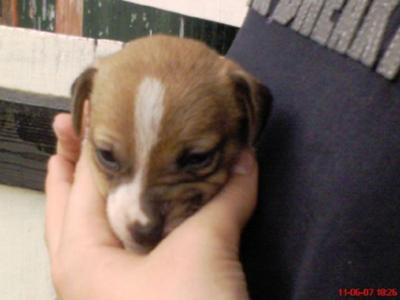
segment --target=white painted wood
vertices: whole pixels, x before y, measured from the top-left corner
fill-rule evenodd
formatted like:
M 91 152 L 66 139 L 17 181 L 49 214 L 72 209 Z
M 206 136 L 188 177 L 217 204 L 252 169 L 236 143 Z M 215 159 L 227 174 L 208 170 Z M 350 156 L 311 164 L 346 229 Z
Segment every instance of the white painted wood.
M 124 1 L 142 5 L 148 6 L 179 13 L 185 15 L 199 18 L 217 22 L 239 27 L 241 26 L 243 22 L 248 9 L 248 0 L 204 0 L 200 1 L 192 0 L 124 0 Z
M 8 27 L 0 27 L 0 34 L 1 39 L 0 46 L 0 68 L 1 72 L 0 81 L 0 86 L 4 87 L 57 95 L 69 95 L 69 84 L 80 71 L 84 65 L 88 65 L 93 60 L 94 50 L 94 41 L 84 38 L 61 35 L 57 35 L 49 33 Z
M 97 39 L 97 44 L 95 52 L 95 57 L 101 57 L 109 55 L 116 52 L 122 48 L 124 43 L 122 42 L 110 40 L 102 39 L 98 40 Z
M 0 86 L 13 89 L 63 96 L 69 96 L 70 87 L 73 81 L 80 72 L 86 67 L 93 62 L 96 56 L 102 56 L 110 54 L 121 48 L 122 44 L 121 42 L 105 40 L 98 40 L 96 44 L 94 39 L 56 34 L 32 30 L 0 26 Z

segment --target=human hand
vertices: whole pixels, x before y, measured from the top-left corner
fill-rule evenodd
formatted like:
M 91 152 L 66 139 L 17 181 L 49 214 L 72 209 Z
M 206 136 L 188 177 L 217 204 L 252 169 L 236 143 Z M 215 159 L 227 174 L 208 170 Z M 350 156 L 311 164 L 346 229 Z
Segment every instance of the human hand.
M 61 114 L 55 118 L 54 128 L 58 139 L 57 152 L 49 161 L 46 182 L 46 237 L 54 285 L 60 299 L 74 300 L 143 299 L 185 299 L 249 299 L 244 275 L 238 256 L 240 233 L 255 207 L 258 181 L 258 168 L 253 156 L 248 150 L 244 152 L 229 183 L 219 194 L 194 215 L 181 224 L 151 252 L 146 257 L 124 250 L 118 240 L 113 234 L 108 224 L 105 213 L 105 199 L 101 198 L 93 182 L 88 161 L 83 157 L 79 159 L 79 139 L 74 135 L 70 114 Z

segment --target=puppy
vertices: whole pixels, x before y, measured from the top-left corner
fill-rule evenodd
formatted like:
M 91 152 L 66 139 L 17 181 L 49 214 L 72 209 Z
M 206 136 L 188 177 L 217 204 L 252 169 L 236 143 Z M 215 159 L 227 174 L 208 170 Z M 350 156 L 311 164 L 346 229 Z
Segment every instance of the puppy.
M 106 200 L 107 214 L 111 227 L 126 249 L 147 253 L 183 221 L 194 213 L 219 191 L 229 179 L 232 167 L 243 149 L 255 145 L 270 110 L 271 98 L 267 90 L 263 87 L 249 74 L 236 64 L 222 57 L 202 43 L 194 40 L 175 38 L 162 35 L 138 39 L 129 43 L 118 53 L 98 60 L 78 77 L 72 86 L 73 118 L 75 131 L 82 136 L 82 126 L 88 126 L 82 154 L 89 157 L 97 186 Z M 89 101 L 86 125 L 83 121 L 83 109 L 85 100 Z

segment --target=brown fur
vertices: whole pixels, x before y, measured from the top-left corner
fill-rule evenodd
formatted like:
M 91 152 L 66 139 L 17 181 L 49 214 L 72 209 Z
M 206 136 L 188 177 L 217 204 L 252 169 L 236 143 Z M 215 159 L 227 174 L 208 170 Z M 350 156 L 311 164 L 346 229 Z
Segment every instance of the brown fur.
M 149 170 L 141 203 L 142 208 L 151 218 L 153 225 L 162 226 L 161 239 L 203 205 L 222 188 L 229 178 L 231 169 L 242 149 L 255 144 L 269 110 L 269 97 L 255 79 L 234 63 L 220 56 L 202 43 L 192 40 L 161 36 L 139 39 L 127 44 L 120 52 L 99 60 L 77 80 L 73 87 L 75 127 L 79 133 L 82 104 L 85 99 L 91 100 L 89 141 L 86 155 L 90 155 L 97 184 L 104 197 L 114 187 L 133 178 L 135 171 L 135 147 L 133 119 L 135 109 L 133 100 L 139 84 L 145 76 L 151 76 L 160 80 L 166 87 L 164 117 L 161 124 L 160 138 L 151 154 Z M 182 153 L 188 149 L 207 150 L 216 148 L 215 160 L 204 169 L 193 171 L 179 169 L 176 163 Z M 112 148 L 116 157 L 122 164 L 122 169 L 115 174 L 110 174 L 97 162 L 94 150 L 99 146 Z M 151 238 L 151 245 L 143 245 L 150 248 L 160 240 Z M 134 233 L 136 224 L 131 224 Z

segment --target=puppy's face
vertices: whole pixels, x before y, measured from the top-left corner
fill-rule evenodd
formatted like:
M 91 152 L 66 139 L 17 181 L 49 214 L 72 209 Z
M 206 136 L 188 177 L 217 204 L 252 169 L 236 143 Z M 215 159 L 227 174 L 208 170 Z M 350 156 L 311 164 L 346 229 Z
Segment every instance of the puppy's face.
M 233 63 L 223 58 L 199 42 L 162 36 L 136 40 L 128 44 L 118 53 L 98 61 L 75 81 L 72 90 L 74 104 L 73 111 L 74 123 L 77 133 L 81 131 L 83 102 L 89 99 L 88 128 L 87 144 L 82 154 L 90 157 L 97 185 L 107 202 L 107 214 L 112 228 L 125 247 L 138 251 L 148 251 L 185 219 L 195 212 L 222 188 L 229 178 L 231 168 L 235 163 L 241 150 L 254 143 L 269 110 L 269 100 L 268 96 L 252 77 Z

